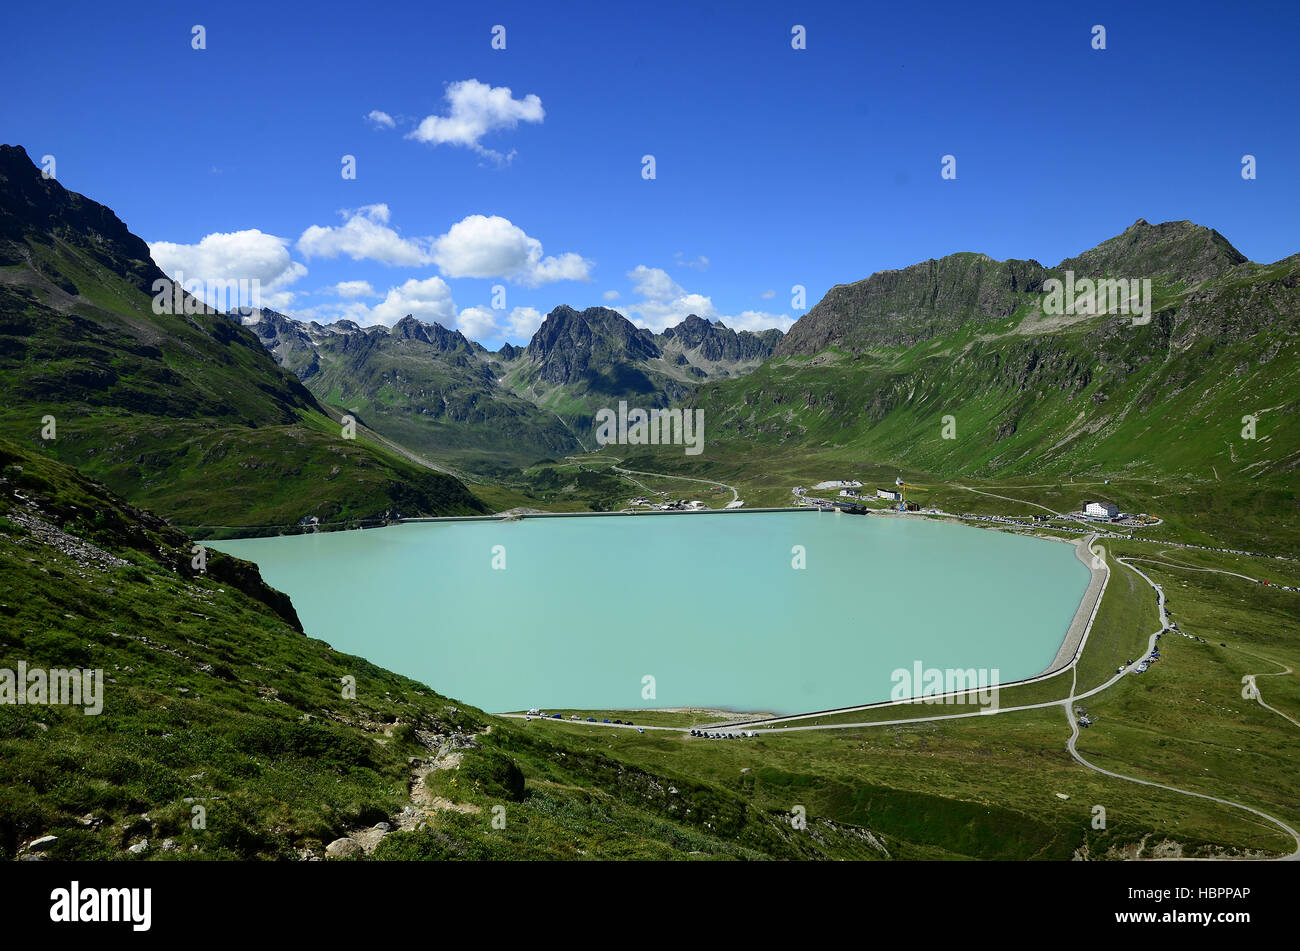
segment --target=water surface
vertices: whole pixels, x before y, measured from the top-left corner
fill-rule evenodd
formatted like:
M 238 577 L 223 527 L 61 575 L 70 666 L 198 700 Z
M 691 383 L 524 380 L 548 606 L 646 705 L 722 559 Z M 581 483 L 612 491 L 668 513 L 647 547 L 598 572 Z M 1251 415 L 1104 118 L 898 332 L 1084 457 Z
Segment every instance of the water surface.
M 997 668 L 1001 683 L 1036 675 L 1051 663 L 1087 586 L 1089 574 L 1070 545 L 915 518 L 862 517 L 827 513 L 752 513 L 748 514 L 526 519 L 520 521 L 411 523 L 387 528 L 211 543 L 213 547 L 258 563 L 267 582 L 290 595 L 308 634 L 490 712 L 540 707 L 619 708 L 699 706 L 795 713 L 890 699 L 896 668 Z M 807 568 L 792 568 L 795 546 L 803 546 Z M 643 697 L 645 676 L 654 677 L 654 698 Z

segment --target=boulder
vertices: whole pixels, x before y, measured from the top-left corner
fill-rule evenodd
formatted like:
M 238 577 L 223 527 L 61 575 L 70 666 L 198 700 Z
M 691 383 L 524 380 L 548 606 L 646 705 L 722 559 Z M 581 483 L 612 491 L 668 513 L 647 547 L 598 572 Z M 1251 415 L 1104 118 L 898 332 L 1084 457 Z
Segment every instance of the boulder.
M 52 847 L 57 840 L 57 836 L 51 835 L 46 835 L 34 840 L 27 845 L 26 850 L 30 852 L 39 852 L 44 851 Z
M 328 844 L 325 851 L 327 858 L 345 858 L 354 856 L 362 851 L 362 846 L 351 837 L 341 837 Z

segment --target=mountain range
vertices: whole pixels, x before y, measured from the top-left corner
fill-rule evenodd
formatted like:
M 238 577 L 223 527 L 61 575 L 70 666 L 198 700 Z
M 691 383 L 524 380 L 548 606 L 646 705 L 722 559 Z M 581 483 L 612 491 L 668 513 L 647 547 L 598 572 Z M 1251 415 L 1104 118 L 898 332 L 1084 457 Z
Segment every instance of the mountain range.
M 899 764 L 855 777 L 838 750 L 754 745 L 654 750 L 643 763 L 580 732 L 543 733 L 486 714 L 305 636 L 289 598 L 265 585 L 255 565 L 214 553 L 203 570 L 192 561 L 196 538 L 294 531 L 313 517 L 328 529 L 410 515 L 482 514 L 495 509 L 490 475 L 589 447 L 593 410 L 623 398 L 647 407 L 677 402 L 706 411 L 705 453 L 686 459 L 678 448 L 639 447 L 626 467 L 780 481 L 875 462 L 956 478 L 1008 477 L 1022 490 L 1074 476 L 1137 477 L 1164 515 L 1217 504 L 1213 539 L 1232 534 L 1252 493 L 1251 547 L 1294 552 L 1267 524 L 1297 524 L 1300 254 L 1267 265 L 1249 261 L 1216 231 L 1187 222 L 1134 225 L 1054 267 L 963 252 L 834 287 L 787 334 L 738 332 L 696 316 L 655 335 L 607 308 L 554 308 L 526 346 L 490 351 L 456 331 L 408 317 L 391 328 L 305 322 L 270 311 L 224 314 L 200 305 L 158 314 L 152 288 L 169 280 L 113 211 L 44 177 L 19 146 L 0 148 L 0 654 L 47 667 L 102 667 L 114 692 L 101 717 L 50 705 L 0 708 L 0 857 L 123 858 L 169 853 L 222 858 L 334 856 L 344 843 L 385 858 L 874 858 L 1068 858 L 1113 844 L 1083 821 L 969 782 L 941 788 L 900 743 L 945 744 L 945 763 L 985 777 L 989 740 L 907 730 L 881 734 L 866 760 Z M 1260 586 L 1243 614 L 1237 588 L 1207 609 L 1178 593 L 1180 617 L 1208 631 L 1291 630 L 1287 593 Z M 1049 280 L 1150 279 L 1149 319 L 1046 306 Z M 1002 734 L 1001 770 L 1062 741 L 1059 723 L 1038 738 Z M 1221 706 L 1239 689 L 1226 665 L 1197 688 Z M 576 480 L 601 481 L 612 505 L 627 496 L 619 477 L 585 462 Z M 1138 687 L 1107 715 L 1183 716 L 1163 703 L 1144 711 Z M 1138 800 L 1123 833 L 1143 842 L 1161 826 Z M 791 827 L 789 805 L 812 797 L 808 832 Z M 509 826 L 488 835 L 483 822 L 500 803 L 510 802 Z M 1142 639 L 1151 630 L 1135 601 L 1119 603 Z M 480 475 L 473 487 L 437 467 L 443 460 Z M 191 825 L 193 802 L 211 806 L 207 830 Z M 730 749 L 755 757 L 751 768 L 716 758 Z M 355 439 L 340 420 L 349 411 L 359 419 Z M 337 685 L 351 678 L 358 691 L 346 702 Z M 543 470 L 561 493 L 559 466 Z
M 407 316 L 390 328 L 382 325 L 363 327 L 348 319 L 326 324 L 300 321 L 268 309 L 246 309 L 238 314 L 283 368 L 290 371 L 320 400 L 358 415 L 381 433 L 425 454 L 481 474 L 525 466 L 536 460 L 595 448 L 593 422 L 596 411 L 624 400 L 645 407 L 679 404 L 700 382 L 743 375 L 769 357 L 782 335 L 778 330 L 740 332 L 692 314 L 660 335 L 638 328 L 616 311 L 598 306 L 581 311 L 561 305 L 550 312 L 525 348 L 507 344 L 493 352 L 456 331 Z
M 311 515 L 327 523 L 395 515 L 483 512 L 486 505 L 440 467 L 490 480 L 543 460 L 595 448 L 593 415 L 621 400 L 646 408 L 683 405 L 706 410 L 706 443 L 696 467 L 790 451 L 911 466 L 914 470 L 961 475 L 1114 473 L 1194 479 L 1290 480 L 1300 460 L 1295 394 L 1299 392 L 1300 254 L 1269 264 L 1252 263 L 1216 231 L 1182 220 L 1155 225 L 1139 219 L 1122 233 L 1054 266 L 962 252 L 834 287 L 786 333 L 737 331 L 694 315 L 656 335 L 606 307 L 554 307 L 526 346 L 489 350 L 455 330 L 407 317 L 392 327 L 303 321 L 269 310 L 156 315 L 149 294 L 162 275 L 142 242 L 108 209 L 43 177 L 21 148 L 0 148 L 0 364 L 4 401 L 0 433 L 54 453 L 129 498 L 199 532 L 289 524 Z M 1050 281 L 1104 278 L 1149 279 L 1147 319 L 1045 306 Z M 346 412 L 360 420 L 362 439 L 340 440 L 338 420 Z M 57 439 L 39 438 L 46 414 L 57 421 Z M 678 454 L 659 453 L 665 466 L 683 464 Z
M 1111 474 L 1203 480 L 1291 481 L 1300 465 L 1300 428 L 1296 423 L 1300 373 L 1300 254 L 1269 264 L 1250 262 L 1219 233 L 1183 220 L 1154 225 L 1140 219 L 1121 234 L 1050 269 L 1034 261 L 997 261 L 979 254 L 956 254 L 833 288 L 780 341 L 770 359 L 743 379 L 707 383 L 692 396 L 692 404 L 705 410 L 713 441 L 705 452 L 734 459 L 789 450 L 912 466 L 919 471 L 952 475 Z M 1120 280 L 1150 279 L 1149 314 L 1092 313 L 1089 305 L 1053 314 L 1045 293 L 1049 281 Z
M 1266 265 L 1251 262 L 1216 231 L 1183 220 L 1152 225 L 1141 218 L 1120 234 L 1051 268 L 1033 260 L 996 260 L 979 253 L 959 253 L 834 287 L 787 332 L 739 333 L 696 316 L 655 335 L 606 307 L 553 309 L 527 345 L 490 352 L 456 332 L 407 318 L 391 329 L 340 322 L 322 328 L 265 311 L 252 326 L 266 347 L 322 401 L 361 413 L 376 429 L 425 453 L 481 471 L 593 448 L 592 418 L 597 408 L 614 405 L 703 407 L 715 458 L 791 449 L 837 453 L 933 471 L 976 475 L 1107 472 L 1217 480 L 1232 474 L 1253 479 L 1295 473 L 1300 433 L 1295 424 L 1300 255 Z M 1106 279 L 1149 283 L 1148 294 L 1132 299 L 1146 313 L 1100 313 L 1112 302 L 1093 296 L 1058 314 L 1045 302 L 1053 279 L 1072 287 Z M 1239 436 L 1253 417 L 1257 439 Z

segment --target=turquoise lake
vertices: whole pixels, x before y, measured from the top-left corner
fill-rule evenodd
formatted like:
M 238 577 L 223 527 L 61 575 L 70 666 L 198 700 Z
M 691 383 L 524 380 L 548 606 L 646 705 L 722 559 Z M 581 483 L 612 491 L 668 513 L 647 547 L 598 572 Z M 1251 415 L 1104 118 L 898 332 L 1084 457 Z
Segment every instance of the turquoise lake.
M 535 707 L 609 709 L 698 706 L 792 714 L 890 699 L 896 668 L 997 668 L 1001 684 L 1039 674 L 1052 662 L 1085 591 L 1090 574 L 1067 544 L 915 518 L 882 518 L 811 512 L 525 519 L 519 521 L 410 523 L 386 528 L 211 543 L 212 547 L 258 563 L 266 582 L 290 595 L 308 635 L 428 685 L 438 692 L 496 713 Z M 795 545 L 805 551 L 806 568 L 792 568 Z M 654 699 L 642 697 L 645 676 L 654 677 Z

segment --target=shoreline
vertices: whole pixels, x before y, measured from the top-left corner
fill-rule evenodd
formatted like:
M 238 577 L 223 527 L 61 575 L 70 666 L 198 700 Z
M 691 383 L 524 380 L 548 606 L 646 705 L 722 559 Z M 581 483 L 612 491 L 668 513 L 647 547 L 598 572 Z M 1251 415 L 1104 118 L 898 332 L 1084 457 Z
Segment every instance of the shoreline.
M 1078 661 L 1100 605 L 1108 577 L 1108 568 L 1092 568 L 1091 544 L 1100 536 L 1091 534 L 1075 540 L 1025 531 L 1014 531 L 1024 537 L 1070 544 L 1075 548 L 1075 555 L 1090 571 L 1090 579 L 1052 661 L 1040 674 L 997 685 L 997 689 L 1030 684 L 1056 676 Z M 408 523 L 471 522 L 505 522 L 542 518 L 723 514 L 822 512 L 817 506 L 788 506 L 727 509 L 618 511 L 614 512 L 518 512 L 479 516 L 416 517 L 391 520 L 373 527 L 394 527 Z M 923 702 L 935 702 L 947 693 L 902 700 L 885 700 L 815 711 L 789 714 L 774 714 L 770 711 L 733 709 L 708 706 L 625 708 L 619 713 L 690 713 L 697 710 L 703 716 L 732 718 L 719 726 L 755 721 L 778 722 Z M 925 520 L 1001 532 L 1007 529 L 968 521 L 955 514 L 906 513 L 889 510 L 869 509 L 858 516 L 883 516 L 893 518 L 919 517 Z M 523 715 L 513 711 L 501 711 L 496 716 Z M 564 707 L 565 709 L 589 711 L 603 708 Z M 260 535 L 244 539 L 219 539 L 215 541 L 256 540 Z M 855 514 L 834 510 L 834 514 Z M 316 534 L 309 531 L 293 534 Z

